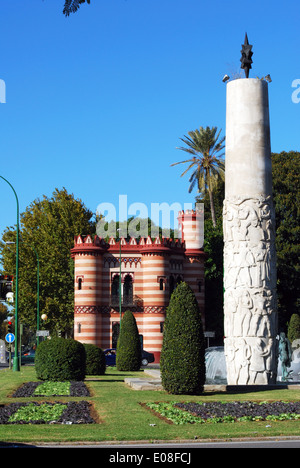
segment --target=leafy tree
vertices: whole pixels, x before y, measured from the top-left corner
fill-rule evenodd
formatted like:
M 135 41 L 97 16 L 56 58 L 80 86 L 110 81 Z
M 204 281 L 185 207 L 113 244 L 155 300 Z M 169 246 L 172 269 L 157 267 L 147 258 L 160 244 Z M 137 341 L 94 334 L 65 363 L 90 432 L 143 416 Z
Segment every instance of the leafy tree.
M 7 331 L 7 325 L 5 322 L 7 319 L 9 315 L 9 312 L 7 308 L 4 304 L 0 303 L 0 338 L 3 339 Z
M 300 339 L 300 315 L 296 314 L 293 314 L 289 322 L 288 329 L 288 338 L 291 344 L 295 340 Z
M 130 310 L 126 310 L 124 314 L 121 323 L 121 327 L 117 345 L 117 350 L 116 365 L 118 370 L 123 371 L 136 371 L 140 369 L 141 363 L 141 343 L 139 338 L 139 334 L 135 318 L 133 314 Z
M 65 16 L 69 16 L 71 14 L 69 13 L 74 13 L 79 9 L 81 4 L 85 3 L 90 4 L 90 0 L 65 0 L 63 11 L 63 13 Z
M 201 317 L 197 301 L 193 292 L 187 283 L 181 282 L 172 294 L 164 325 L 163 342 L 160 363 L 162 382 L 164 389 L 170 393 L 177 394 L 198 394 L 203 392 L 203 388 L 205 381 L 205 345 Z
M 300 267 L 299 263 L 300 253 L 300 193 L 299 188 L 300 156 L 299 152 L 290 151 L 272 154 L 273 196 L 275 205 L 276 225 L 277 274 L 277 280 L 278 306 L 280 327 L 284 330 L 290 318 L 295 313 L 300 314 L 300 290 Z
M 70 254 L 70 250 L 74 244 L 74 235 L 91 232 L 95 229 L 91 221 L 92 213 L 84 205 L 81 200 L 76 200 L 73 194 L 68 194 L 66 189 L 59 190 L 55 189 L 51 198 L 44 196 L 42 200 L 36 200 L 21 214 L 19 254 L 19 312 L 20 320 L 35 329 L 36 325 L 37 289 L 37 259 L 34 248 L 39 257 L 40 315 L 47 314 L 46 328 L 70 334 L 73 327 L 74 301 L 74 266 Z M 15 246 L 3 243 L 16 240 L 16 230 L 12 227 L 6 229 L 3 235 L 3 240 L 0 244 L 0 254 L 2 258 L 3 269 L 6 274 L 15 274 Z
M 214 344 L 223 345 L 224 332 L 223 295 L 223 240 L 222 217 L 218 217 L 216 221 L 216 228 L 213 227 L 211 219 L 206 219 L 204 222 L 204 251 L 206 255 L 205 268 L 205 319 L 206 329 L 215 332 Z
M 209 195 L 206 193 L 201 197 L 196 198 L 197 203 L 204 203 L 204 250 L 206 255 L 205 268 L 205 322 L 207 330 L 215 331 L 214 345 L 223 345 L 224 333 L 223 296 L 223 222 L 222 214 L 225 184 L 221 178 L 218 182 L 214 192 L 214 200 L 216 220 L 216 227 L 213 227 L 212 219 L 209 213 L 210 209 Z
M 158 226 L 149 218 L 131 217 L 124 221 L 119 222 L 114 220 L 107 222 L 104 216 L 100 215 L 100 219 L 97 221 L 96 228 L 96 232 L 98 236 L 104 238 L 107 243 L 111 237 L 114 237 L 118 243 L 120 236 L 125 238 L 128 242 L 134 236 L 138 242 L 142 236 L 143 237 L 152 236 L 153 238 L 157 236 L 161 237 L 169 237 L 174 238 L 174 236 L 178 236 L 178 230 L 175 230 Z
M 208 192 L 210 201 L 210 208 L 213 225 L 216 228 L 216 222 L 213 193 L 220 178 L 224 180 L 225 170 L 224 162 L 221 158 L 225 153 L 220 153 L 224 148 L 225 136 L 219 140 L 221 129 L 217 134 L 217 127 L 200 127 L 200 130 L 191 131 L 181 139 L 187 146 L 178 148 L 188 153 L 193 156 L 186 160 L 172 164 L 171 166 L 182 164 L 188 164 L 188 168 L 180 175 L 182 176 L 192 169 L 192 173 L 189 180 L 190 184 L 189 189 L 189 194 L 193 189 L 196 183 L 198 187 L 198 192 L 203 193 Z

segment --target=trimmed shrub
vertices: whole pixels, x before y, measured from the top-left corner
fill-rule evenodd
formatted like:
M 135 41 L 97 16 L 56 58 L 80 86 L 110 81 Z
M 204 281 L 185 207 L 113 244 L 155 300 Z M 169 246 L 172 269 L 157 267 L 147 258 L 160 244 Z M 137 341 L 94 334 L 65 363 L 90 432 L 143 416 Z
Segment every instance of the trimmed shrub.
M 119 337 L 117 344 L 116 365 L 117 369 L 121 371 L 136 371 L 140 369 L 141 363 L 141 355 L 142 357 L 141 346 L 138 330 L 135 318 L 132 312 L 128 310 L 124 314 L 121 323 L 121 327 Z
M 86 354 L 83 344 L 73 339 L 53 338 L 52 339 L 44 341 L 38 345 L 35 356 L 35 367 L 37 378 L 41 380 L 60 381 L 80 381 L 85 379 L 85 370 Z
M 295 313 L 296 314 L 292 314 L 288 326 L 288 338 L 291 344 L 292 344 L 294 340 L 300 339 L 300 317 L 299 315 Z
M 91 344 L 88 344 L 84 343 L 84 346 L 86 354 L 86 374 L 89 375 L 104 375 L 105 373 L 106 367 L 105 356 L 103 350 L 95 345 Z
M 203 392 L 205 380 L 205 344 L 203 331 L 201 317 L 197 301 L 193 292 L 187 283 L 183 282 L 177 286 L 171 297 L 164 324 L 163 343 L 161 354 L 160 365 L 162 384 L 165 390 L 170 393 L 177 394 L 199 394 Z

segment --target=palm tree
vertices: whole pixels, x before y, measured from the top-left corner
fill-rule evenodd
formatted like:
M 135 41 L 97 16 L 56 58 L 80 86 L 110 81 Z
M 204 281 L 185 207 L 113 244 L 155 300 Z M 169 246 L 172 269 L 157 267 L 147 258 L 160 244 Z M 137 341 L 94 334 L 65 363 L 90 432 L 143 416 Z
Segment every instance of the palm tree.
M 225 172 L 225 167 L 224 160 L 220 159 L 224 156 L 224 153 L 219 154 L 224 148 L 225 137 L 219 138 L 221 130 L 217 133 L 217 127 L 200 127 L 200 129 L 188 132 L 189 137 L 185 135 L 181 140 L 188 146 L 176 148 L 187 152 L 193 156 L 189 159 L 171 164 L 172 167 L 178 164 L 189 164 L 188 168 L 180 176 L 184 176 L 191 168 L 193 171 L 189 179 L 190 185 L 188 190 L 190 194 L 196 183 L 198 184 L 198 192 L 203 194 L 207 191 L 209 193 L 211 214 L 213 225 L 216 228 L 216 223 L 213 196 L 213 192 L 220 177 L 224 180 Z

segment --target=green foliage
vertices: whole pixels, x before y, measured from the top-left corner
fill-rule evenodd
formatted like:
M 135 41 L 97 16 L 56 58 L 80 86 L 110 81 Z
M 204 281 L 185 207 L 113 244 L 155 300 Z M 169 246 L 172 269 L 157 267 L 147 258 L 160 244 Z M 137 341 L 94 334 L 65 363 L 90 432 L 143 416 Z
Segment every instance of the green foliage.
M 215 342 L 223 346 L 224 329 L 223 324 L 223 240 L 222 217 L 217 218 L 216 227 L 214 228 L 210 219 L 206 219 L 204 222 L 204 250 L 206 255 L 205 268 L 205 311 L 206 329 L 209 330 L 215 331 Z
M 163 343 L 160 362 L 161 375 L 163 388 L 170 393 L 177 394 L 198 394 L 203 392 L 203 388 L 205 381 L 205 344 L 200 313 L 197 301 L 193 292 L 187 283 L 181 282 L 172 295 L 168 309 L 164 326 Z
M 123 371 L 139 371 L 141 364 L 141 345 L 137 326 L 135 318 L 132 312 L 128 310 L 124 314 L 122 318 L 120 332 L 117 347 L 116 366 L 118 370 Z
M 89 375 L 104 375 L 105 373 L 106 367 L 105 356 L 103 350 L 92 344 L 88 344 L 84 343 L 84 346 L 86 354 L 86 374 Z
M 40 308 L 40 315 L 46 314 L 48 318 L 45 327 L 53 332 L 61 329 L 64 335 L 70 335 L 73 329 L 74 305 L 74 263 L 69 252 L 74 245 L 74 236 L 82 233 L 93 232 L 93 225 L 90 220 L 93 214 L 84 205 L 81 200 L 75 199 L 73 194 L 68 194 L 65 188 L 61 190 L 56 189 L 51 198 L 44 196 L 42 200 L 36 199 L 21 216 L 19 255 L 19 315 L 21 322 L 35 328 L 36 326 L 37 288 L 37 259 L 34 248 L 39 256 Z M 15 245 L 6 245 L 0 242 L 0 257 L 2 256 L 3 271 L 9 274 L 15 273 Z M 16 241 L 16 230 L 12 228 L 7 228 L 3 235 L 3 241 Z
M 300 339 L 300 316 L 297 314 L 293 314 L 289 322 L 288 329 L 288 335 L 287 335 L 290 342 L 291 343 L 293 343 L 294 340 Z
M 186 411 L 182 411 L 182 410 L 176 407 L 177 402 L 167 402 L 169 403 L 162 402 L 157 403 L 147 403 L 147 406 L 154 411 L 173 422 L 173 424 L 180 425 L 188 423 L 192 424 L 197 423 L 203 423 L 204 420 Z
M 4 304 L 0 303 L 0 338 L 4 338 L 5 335 L 7 331 L 7 323 L 5 322 L 7 319 L 9 315 L 9 312 L 7 308 Z
M 84 380 L 86 371 L 85 370 L 86 354 L 83 344 L 73 339 L 53 338 L 50 340 L 46 340 L 39 344 L 36 351 L 35 358 L 35 367 L 37 378 L 41 380 L 60 381 L 77 381 Z
M 51 396 L 56 395 L 63 396 L 69 396 L 70 394 L 70 383 L 69 381 L 61 382 L 55 382 L 47 381 L 37 386 L 34 392 L 34 395 L 43 396 Z
M 67 405 L 58 403 L 54 404 L 48 403 L 43 403 L 39 405 L 33 403 L 29 403 L 28 405 L 20 407 L 9 419 L 9 422 L 16 422 L 25 421 L 23 422 L 37 421 L 50 422 L 59 419 L 65 409 L 66 409 Z
M 275 205 L 276 225 L 277 274 L 278 309 L 280 325 L 283 330 L 293 313 L 300 313 L 300 266 L 299 262 L 300 254 L 300 197 L 299 184 L 300 162 L 300 153 L 291 151 L 272 155 L 273 195 Z

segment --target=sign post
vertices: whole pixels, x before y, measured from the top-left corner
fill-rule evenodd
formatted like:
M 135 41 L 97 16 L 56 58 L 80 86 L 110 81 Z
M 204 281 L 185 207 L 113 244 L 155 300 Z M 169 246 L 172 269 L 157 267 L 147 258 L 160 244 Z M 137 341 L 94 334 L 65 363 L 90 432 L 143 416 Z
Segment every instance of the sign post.
M 7 333 L 5 337 L 6 342 L 9 343 L 9 369 L 11 369 L 11 345 L 15 340 L 15 335 L 12 333 Z M 15 350 L 15 355 L 16 353 L 16 348 Z

